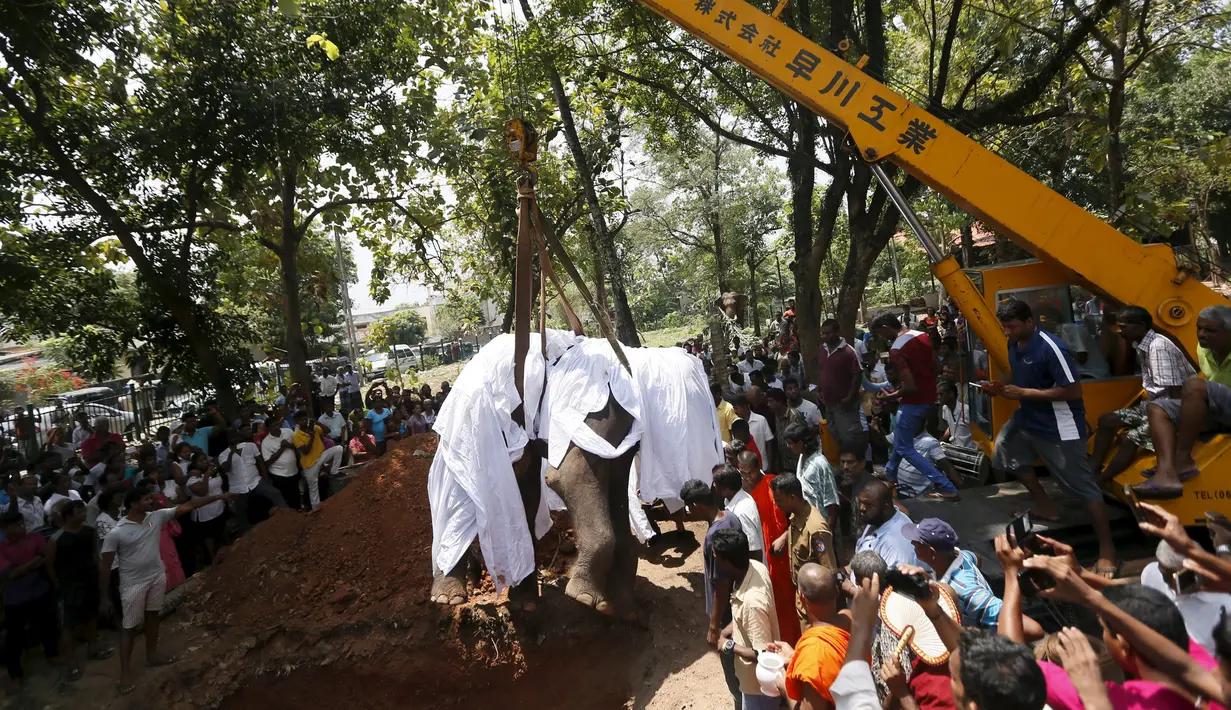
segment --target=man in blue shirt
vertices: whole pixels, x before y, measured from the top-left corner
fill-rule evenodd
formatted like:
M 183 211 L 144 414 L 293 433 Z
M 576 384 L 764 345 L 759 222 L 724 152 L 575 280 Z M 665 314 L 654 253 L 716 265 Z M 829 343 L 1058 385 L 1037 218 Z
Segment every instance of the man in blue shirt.
M 1090 468 L 1086 445 L 1086 420 L 1078 371 L 1064 341 L 1036 327 L 1030 305 L 1014 299 L 1001 304 L 996 312 L 1008 339 L 1008 357 L 1012 375 L 1012 385 L 993 381 L 985 388 L 993 395 L 1020 402 L 1019 408 L 998 434 L 994 447 L 993 466 L 1016 476 L 1035 498 L 1032 515 L 1045 520 L 1058 520 L 1059 510 L 1039 482 L 1032 463 L 1040 458 L 1062 489 L 1085 504 L 1099 542 L 1099 558 L 1094 572 L 1113 577 L 1119 568 L 1102 492 Z
M 721 509 L 721 499 L 711 485 L 695 479 L 686 482 L 680 492 L 680 498 L 684 502 L 688 518 L 694 520 L 703 520 L 709 524 L 703 547 L 704 577 L 706 612 L 708 619 L 707 644 L 716 649 L 721 630 L 732 621 L 730 606 L 732 580 L 722 575 L 717 568 L 713 547 L 713 540 L 716 533 L 724 529 L 742 530 L 742 524 L 735 514 Z M 739 681 L 735 674 L 734 657 L 730 654 L 720 653 L 719 658 L 723 668 L 728 688 L 733 697 L 734 707 L 738 710 L 742 707 L 742 697 L 739 687 Z

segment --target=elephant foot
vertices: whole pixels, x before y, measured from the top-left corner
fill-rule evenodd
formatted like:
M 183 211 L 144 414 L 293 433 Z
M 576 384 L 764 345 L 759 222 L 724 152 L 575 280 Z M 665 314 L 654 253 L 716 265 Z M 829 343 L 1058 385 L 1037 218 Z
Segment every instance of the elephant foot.
M 435 580 L 430 595 L 432 601 L 439 604 L 455 606 L 465 603 L 468 597 L 465 581 L 449 575 L 440 575 Z
M 605 615 L 614 615 L 614 609 L 611 603 L 589 584 L 578 577 L 573 577 L 565 588 L 565 595 L 570 598 Z
M 532 612 L 536 610 L 539 597 L 538 578 L 537 571 L 509 590 L 509 603 L 523 612 Z

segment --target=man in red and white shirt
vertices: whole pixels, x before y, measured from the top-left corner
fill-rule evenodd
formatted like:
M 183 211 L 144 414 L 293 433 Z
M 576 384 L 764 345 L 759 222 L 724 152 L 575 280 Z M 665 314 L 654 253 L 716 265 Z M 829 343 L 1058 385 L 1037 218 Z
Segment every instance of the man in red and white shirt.
M 924 473 L 937 489 L 925 495 L 932 498 L 954 501 L 958 499 L 957 489 L 953 482 L 913 446 L 914 440 L 923 429 L 930 411 L 935 406 L 937 395 L 934 351 L 929 338 L 926 334 L 903 325 L 893 313 L 885 313 L 873 320 L 868 329 L 875 335 L 889 344 L 889 359 L 896 367 L 900 380 L 901 387 L 892 397 L 899 398 L 899 416 L 894 433 L 894 446 L 884 472 L 891 480 L 896 480 L 897 468 L 902 458 L 906 458 L 916 469 Z

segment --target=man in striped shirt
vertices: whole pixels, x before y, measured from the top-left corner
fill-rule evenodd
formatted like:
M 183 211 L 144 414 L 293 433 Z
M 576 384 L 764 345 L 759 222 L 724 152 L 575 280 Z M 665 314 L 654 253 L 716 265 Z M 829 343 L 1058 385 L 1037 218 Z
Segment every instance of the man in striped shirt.
M 1104 414 L 1099 419 L 1091 460 L 1092 467 L 1097 473 L 1101 468 L 1103 477 L 1110 478 L 1118 474 L 1131 463 L 1139 448 L 1154 451 L 1150 428 L 1146 413 L 1149 402 L 1165 399 L 1179 399 L 1186 380 L 1196 374 L 1194 369 L 1178 346 L 1166 337 L 1153 330 L 1152 315 L 1141 306 L 1127 306 L 1119 311 L 1120 335 L 1128 346 L 1135 348 L 1141 368 L 1142 386 L 1146 395 L 1144 399 L 1127 408 Z M 1103 470 L 1103 463 L 1118 431 L 1123 428 L 1117 453 Z
M 1041 459 L 1062 489 L 1082 502 L 1089 514 L 1099 542 L 1099 556 L 1094 573 L 1114 577 L 1119 567 L 1102 492 L 1091 470 L 1085 444 L 1086 432 L 1084 404 L 1076 367 L 1066 345 L 1059 338 L 1036 327 L 1030 305 L 1015 299 L 1000 304 L 997 314 L 1008 340 L 1008 356 L 1013 383 L 992 382 L 985 388 L 993 395 L 1020 402 L 1012 418 L 1001 427 L 994 446 L 993 466 L 1016 476 L 1031 493 L 1035 501 L 1031 515 L 1044 520 L 1059 520 L 1059 510 L 1039 482 L 1033 467 L 1035 459 Z

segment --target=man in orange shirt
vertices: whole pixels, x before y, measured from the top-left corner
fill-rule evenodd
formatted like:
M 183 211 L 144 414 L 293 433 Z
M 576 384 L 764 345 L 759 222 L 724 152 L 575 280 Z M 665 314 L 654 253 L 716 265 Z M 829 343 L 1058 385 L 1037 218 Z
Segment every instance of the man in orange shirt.
M 737 462 L 743 482 L 743 490 L 751 496 L 756 504 L 761 524 L 764 549 L 767 553 L 765 559 L 771 583 L 781 639 L 793 645 L 799 637 L 799 624 L 794 608 L 795 589 L 791 574 L 791 565 L 784 533 L 788 526 L 786 515 L 775 505 L 770 485 L 774 475 L 762 473 L 758 455 L 750 451 L 744 451 L 738 457 Z M 771 550 L 778 539 L 783 538 L 778 550 Z
M 788 659 L 784 680 L 780 681 L 787 696 L 797 703 L 796 710 L 815 710 L 832 707 L 834 703 L 829 688 L 842 669 L 850 637 L 850 612 L 837 610 L 839 587 L 834 572 L 813 562 L 801 566 L 798 576 L 799 595 L 807 610 L 808 626 L 794 648 L 785 642 L 769 645 L 768 650 L 778 653 Z

